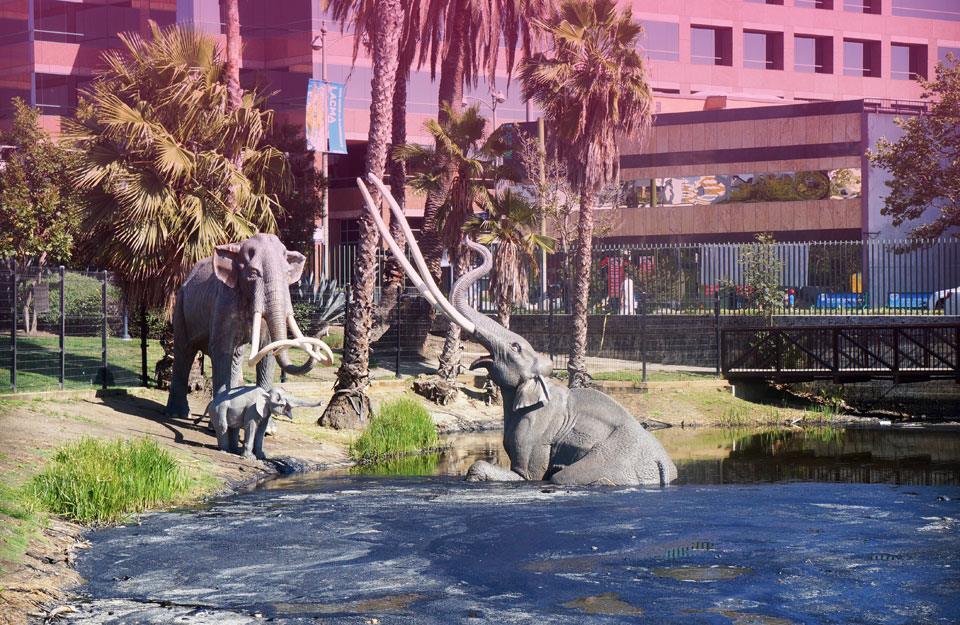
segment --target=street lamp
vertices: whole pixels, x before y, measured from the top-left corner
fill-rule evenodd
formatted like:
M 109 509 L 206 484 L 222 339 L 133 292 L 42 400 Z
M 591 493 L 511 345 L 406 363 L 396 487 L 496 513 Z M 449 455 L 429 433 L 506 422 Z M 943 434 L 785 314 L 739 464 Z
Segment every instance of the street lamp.
M 479 103 L 490 108 L 492 115 L 493 131 L 496 131 L 497 127 L 497 120 L 496 111 L 498 104 L 505 102 L 506 98 L 505 94 L 498 90 L 491 92 L 491 101 L 489 104 L 482 99 L 474 96 L 464 96 L 462 100 L 462 105 L 467 106 L 468 104 L 468 99 L 476 100 Z
M 328 186 L 327 182 L 328 166 L 327 146 L 323 146 L 320 151 L 314 155 L 314 165 L 316 169 L 318 156 L 323 185 L 321 192 L 321 222 L 322 234 L 321 238 L 322 252 L 322 276 L 328 280 L 330 276 L 330 262 L 329 243 L 330 239 L 328 201 Z M 326 47 L 326 40 L 327 30 L 323 22 L 319 35 L 313 38 L 310 45 L 313 51 L 321 51 L 321 74 L 319 79 L 326 82 L 327 78 Z M 315 65 L 311 62 L 312 70 L 312 76 L 314 80 L 318 79 Z M 322 123 L 325 137 L 327 133 L 326 124 Z

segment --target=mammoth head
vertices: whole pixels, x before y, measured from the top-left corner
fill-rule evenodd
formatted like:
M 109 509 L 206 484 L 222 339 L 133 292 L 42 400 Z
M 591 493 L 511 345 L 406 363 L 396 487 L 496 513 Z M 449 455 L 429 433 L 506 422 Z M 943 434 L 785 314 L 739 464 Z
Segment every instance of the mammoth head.
M 333 356 L 328 347 L 318 339 L 304 336 L 294 320 L 289 285 L 300 280 L 306 259 L 298 252 L 287 250 L 279 238 L 271 234 L 257 234 L 241 242 L 216 246 L 211 260 L 215 277 L 227 286 L 241 293 L 244 304 L 251 308 L 246 312 L 252 320 L 251 335 L 251 349 L 248 364 L 255 364 L 269 353 L 275 355 L 280 365 L 287 373 L 298 374 L 306 373 L 316 361 L 333 364 Z M 294 367 L 285 351 L 292 346 L 305 350 L 311 358 L 303 365 Z M 263 349 L 259 348 L 263 319 L 272 342 Z M 293 340 L 287 338 L 288 327 L 294 336 Z
M 553 371 L 550 359 L 536 352 L 524 338 L 500 325 L 471 307 L 467 300 L 467 294 L 471 287 L 492 269 L 492 255 L 487 248 L 468 239 L 464 243 L 483 258 L 482 264 L 466 273 L 454 284 L 449 302 L 441 293 L 434 282 L 401 210 L 388 190 L 376 176 L 369 174 L 368 178 L 378 189 L 389 205 L 394 217 L 404 231 L 412 256 L 420 271 L 415 270 L 390 235 L 363 181 L 356 179 L 366 205 L 386 243 L 413 283 L 427 300 L 451 321 L 473 336 L 489 351 L 489 355 L 477 359 L 470 365 L 471 369 L 484 368 L 507 397 L 513 395 L 513 410 L 520 410 L 549 400 L 549 391 L 545 379 Z

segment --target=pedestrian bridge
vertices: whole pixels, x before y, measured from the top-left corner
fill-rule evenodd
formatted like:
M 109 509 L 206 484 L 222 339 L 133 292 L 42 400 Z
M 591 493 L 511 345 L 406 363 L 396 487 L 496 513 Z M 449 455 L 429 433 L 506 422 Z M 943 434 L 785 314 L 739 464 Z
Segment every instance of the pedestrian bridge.
M 895 324 L 881 325 L 849 324 L 783 327 L 761 326 L 720 329 L 720 358 L 722 375 L 730 381 L 766 380 L 780 382 L 797 382 L 817 380 L 829 380 L 839 383 L 886 379 L 896 383 L 948 379 L 960 382 L 960 322 L 954 323 Z

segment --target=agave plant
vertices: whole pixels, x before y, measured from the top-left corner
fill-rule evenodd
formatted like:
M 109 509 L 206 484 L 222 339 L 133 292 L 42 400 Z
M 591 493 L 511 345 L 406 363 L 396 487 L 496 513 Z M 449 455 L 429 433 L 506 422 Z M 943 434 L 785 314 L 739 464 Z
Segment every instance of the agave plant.
M 319 336 L 325 333 L 328 327 L 345 315 L 345 297 L 344 292 L 335 279 L 327 280 L 322 277 L 315 279 L 312 274 L 306 274 L 298 284 L 293 304 L 295 317 L 298 325 L 306 331 L 308 335 Z

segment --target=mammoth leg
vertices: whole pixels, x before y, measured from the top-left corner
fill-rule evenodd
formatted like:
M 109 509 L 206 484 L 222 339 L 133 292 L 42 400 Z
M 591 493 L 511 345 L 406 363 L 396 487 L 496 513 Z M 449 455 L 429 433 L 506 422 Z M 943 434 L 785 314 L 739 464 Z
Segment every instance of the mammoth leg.
M 258 421 L 253 440 L 252 450 L 255 457 L 261 460 L 266 459 L 262 449 L 264 436 L 267 430 L 268 423 L 272 421 L 268 418 L 263 418 Z
M 240 441 L 240 427 L 229 427 L 229 452 L 240 455 L 242 452 Z
M 198 350 L 190 345 L 187 335 L 187 327 L 183 315 L 183 305 L 179 295 L 178 297 L 173 316 L 173 327 L 174 339 L 173 354 L 174 358 L 167 405 L 165 411 L 168 416 L 175 417 L 186 417 L 190 415 L 190 407 L 187 398 L 187 391 L 190 371 L 194 359 Z
M 515 472 L 499 467 L 482 460 L 477 460 L 469 469 L 466 477 L 466 481 L 522 481 L 524 478 Z

